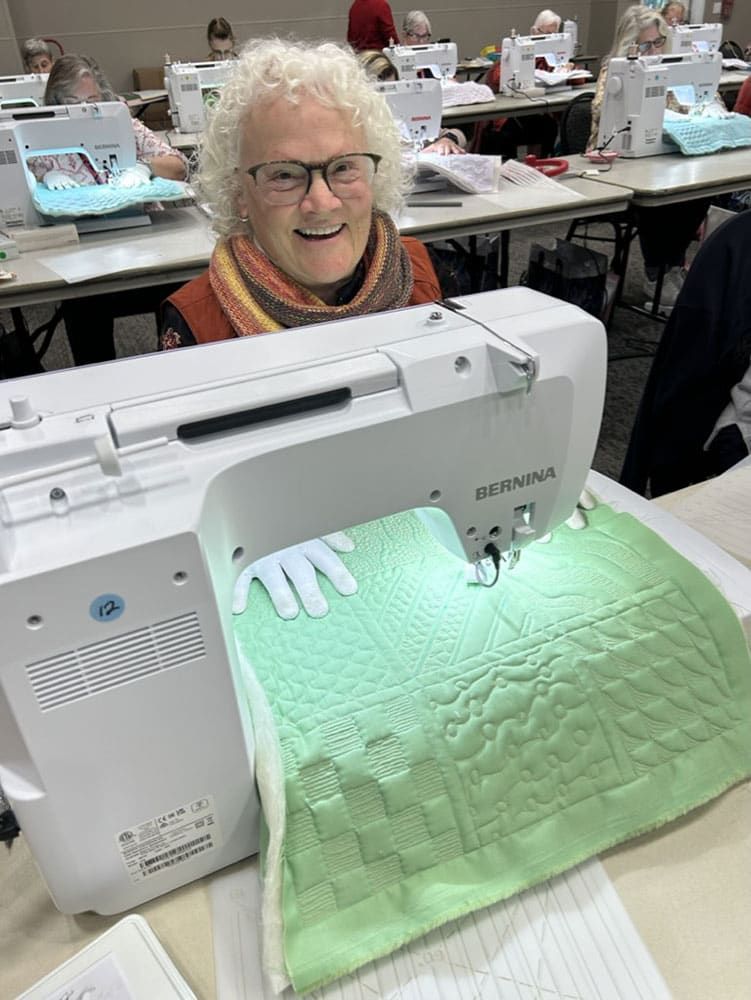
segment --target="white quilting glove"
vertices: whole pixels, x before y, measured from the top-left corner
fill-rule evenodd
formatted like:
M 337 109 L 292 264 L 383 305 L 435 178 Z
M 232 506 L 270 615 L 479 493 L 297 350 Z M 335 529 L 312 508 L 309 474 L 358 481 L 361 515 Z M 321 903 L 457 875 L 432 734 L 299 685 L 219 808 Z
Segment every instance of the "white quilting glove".
M 293 586 L 306 613 L 313 618 L 322 618 L 328 613 L 329 607 L 317 580 L 316 569 L 325 575 L 340 595 L 351 595 L 357 591 L 357 583 L 336 553 L 353 551 L 354 543 L 342 531 L 286 548 L 262 558 L 251 564 L 240 574 L 234 588 L 232 614 L 241 614 L 246 610 L 251 582 L 256 577 L 267 591 L 278 614 L 282 619 L 289 620 L 297 617 L 299 609 Z
M 53 169 L 46 172 L 43 177 L 43 182 L 48 189 L 53 190 L 62 190 L 74 188 L 80 186 L 77 181 L 68 174 L 63 171 L 57 169 Z
M 572 514 L 566 521 L 566 525 L 574 530 L 580 530 L 588 526 L 588 522 L 585 511 L 593 510 L 597 505 L 598 501 L 597 496 L 585 487 L 581 492 L 575 508 Z M 547 533 L 538 539 L 539 542 L 546 543 L 550 541 L 551 537 L 551 533 Z
M 128 167 L 120 171 L 110 182 L 112 186 L 123 188 L 132 188 L 140 186 L 149 182 L 151 178 L 151 171 L 148 165 L 142 163 L 138 163 L 131 167 Z

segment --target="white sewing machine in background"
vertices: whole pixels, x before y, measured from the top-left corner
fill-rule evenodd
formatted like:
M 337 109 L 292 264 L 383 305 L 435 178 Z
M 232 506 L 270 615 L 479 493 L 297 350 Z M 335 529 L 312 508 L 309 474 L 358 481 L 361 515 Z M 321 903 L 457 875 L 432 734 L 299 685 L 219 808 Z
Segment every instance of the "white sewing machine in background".
M 454 551 L 467 561 L 482 560 L 490 546 L 512 554 L 567 519 L 576 504 L 594 453 L 604 396 L 607 340 L 601 323 L 574 307 L 521 287 L 459 299 L 454 310 L 438 303 L 262 336 L 0 383 L 0 604 L 3 609 L 3 656 L 0 662 L 0 780 L 57 906 L 65 912 L 119 912 L 246 857 L 257 849 L 259 807 L 254 782 L 252 729 L 233 638 L 231 599 L 236 576 L 252 561 L 283 546 L 402 510 L 426 507 L 446 511 Z
M 667 32 L 666 53 L 671 54 L 686 54 L 694 52 L 713 52 L 719 49 L 722 43 L 723 26 L 719 23 L 714 24 L 692 24 L 668 26 Z
M 53 221 L 41 215 L 32 203 L 32 192 L 36 182 L 26 162 L 35 156 L 76 153 L 87 159 L 95 174 L 111 174 L 136 164 L 136 146 L 129 112 L 125 104 L 117 102 L 46 107 L 19 112 L 7 110 L 0 113 L 0 220 L 7 227 L 19 226 L 30 227 L 43 225 Z M 81 230 L 150 224 L 149 217 L 141 210 L 124 215 L 82 219 L 75 222 Z
M 503 39 L 501 47 L 500 66 L 500 92 L 509 95 L 530 97 L 544 92 L 537 84 L 535 78 L 536 59 L 544 59 L 552 71 L 571 62 L 574 52 L 574 39 L 570 33 L 552 33 L 535 36 L 522 36 L 514 34 Z
M 419 150 L 425 142 L 435 140 L 440 133 L 442 113 L 442 94 L 440 81 L 435 79 L 411 79 L 405 80 L 377 82 L 375 89 L 384 96 L 393 116 L 400 125 L 404 136 Z
M 217 62 L 179 63 L 170 63 L 165 66 L 165 84 L 168 94 L 170 114 L 174 128 L 181 132 L 202 132 L 206 124 L 206 111 L 217 98 L 218 93 L 230 77 L 235 65 L 231 59 Z
M 394 45 L 384 48 L 383 52 L 390 60 L 397 70 L 400 80 L 416 79 L 421 71 L 430 71 L 436 79 L 449 79 L 455 77 L 458 59 L 456 42 L 449 42 L 415 46 L 401 45 Z
M 0 77 L 0 110 L 5 109 L 32 107 L 38 107 L 44 105 L 44 96 L 48 78 L 48 74 L 25 74 L 27 75 L 7 76 Z
M 637 157 L 673 152 L 676 147 L 663 141 L 663 124 L 668 90 L 682 88 L 681 96 L 685 95 L 687 87 L 692 94 L 694 106 L 698 109 L 713 99 L 717 91 L 722 69 L 722 58 L 719 51 L 681 55 L 655 55 L 632 58 L 614 58 L 609 61 L 606 91 L 602 107 L 597 146 L 619 152 L 622 156 Z

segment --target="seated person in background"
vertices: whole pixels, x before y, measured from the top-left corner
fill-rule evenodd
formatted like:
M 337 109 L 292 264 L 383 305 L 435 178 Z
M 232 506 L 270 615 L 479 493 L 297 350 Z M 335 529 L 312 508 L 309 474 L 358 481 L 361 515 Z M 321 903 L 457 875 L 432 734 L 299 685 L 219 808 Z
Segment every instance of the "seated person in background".
M 392 44 L 399 44 L 399 38 L 394 22 L 392 10 L 387 0 L 354 0 L 349 10 L 348 21 L 347 42 L 357 52 L 364 50 L 382 49 Z
M 375 50 L 364 50 L 358 54 L 358 58 L 370 78 L 382 82 L 396 81 L 399 77 L 396 68 L 390 60 L 383 52 Z M 462 154 L 466 152 L 467 139 L 463 132 L 458 127 L 441 129 L 438 139 L 424 146 L 421 151 L 446 155 L 451 154 Z
M 51 46 L 42 38 L 30 38 L 23 43 L 20 49 L 25 73 L 34 74 L 49 74 L 55 60 Z
M 93 103 L 118 100 L 110 84 L 94 60 L 86 56 L 68 54 L 60 57 L 55 63 L 49 76 L 44 98 L 47 105 L 64 105 L 80 103 Z M 174 180 L 186 180 L 188 171 L 187 159 L 179 151 L 174 149 L 152 132 L 139 119 L 131 118 L 134 135 L 138 164 L 142 167 L 141 173 L 142 182 L 147 181 L 152 175 Z M 50 178 L 39 175 L 39 170 L 46 165 L 46 171 L 61 172 L 57 169 L 56 156 L 46 157 L 36 157 L 34 161 L 40 161 L 40 168 L 34 168 L 35 176 L 49 185 Z M 73 184 L 62 184 L 59 186 L 74 186 L 79 183 L 96 183 L 89 171 L 84 170 L 71 177 Z M 51 163 L 44 165 L 44 159 L 49 159 Z
M 132 303 L 119 303 L 115 295 L 90 296 L 68 300 L 63 303 L 62 314 L 75 365 L 80 365 L 110 360 L 115 357 L 114 334 L 114 316 L 151 311 L 156 307 L 149 300 L 157 296 L 160 301 L 169 290 L 156 287 L 139 292 L 139 307 L 134 309 Z M 111 87 L 93 59 L 77 55 L 65 55 L 57 59 L 49 76 L 45 96 L 46 104 L 51 105 L 118 100 Z M 139 119 L 131 118 L 137 157 L 137 166 L 123 170 L 118 179 L 122 186 L 133 187 L 148 181 L 152 175 L 177 180 L 187 179 L 188 165 L 184 156 L 155 135 Z M 56 189 L 97 182 L 93 171 L 86 168 L 80 156 L 74 154 L 76 162 L 70 163 L 64 153 L 34 158 L 35 163 L 30 165 L 37 179 Z
M 223 16 L 210 20 L 207 29 L 207 36 L 209 51 L 205 61 L 223 61 L 237 58 L 236 44 L 232 28 L 229 22 Z
M 389 214 L 400 209 L 410 181 L 402 165 L 399 130 L 382 95 L 377 94 L 353 52 L 335 45 L 261 38 L 243 49 L 233 78 L 223 87 L 222 98 L 203 135 L 195 187 L 211 211 L 212 225 L 219 237 L 208 271 L 171 296 L 164 305 L 161 346 L 167 349 L 394 309 L 439 298 L 441 290 L 425 247 L 415 239 L 401 238 Z
M 620 481 L 637 492 L 656 496 L 682 488 L 723 472 L 747 456 L 751 443 L 751 212 L 744 212 L 728 220 L 710 235 L 699 250 L 661 338 L 638 411 Z
M 426 14 L 423 11 L 415 10 L 407 13 L 404 18 L 402 27 L 402 31 L 406 45 L 414 46 L 419 45 L 426 45 L 430 43 L 432 35 L 431 24 Z
M 561 31 L 562 23 L 561 17 L 553 11 L 549 9 L 545 9 L 538 14 L 530 30 L 530 35 L 535 36 L 546 34 L 553 34 Z
M 635 211 L 646 274 L 645 291 L 648 296 L 647 307 L 651 309 L 659 270 L 664 269 L 664 281 L 660 302 L 660 309 L 667 312 L 674 304 L 685 277 L 684 263 L 686 251 L 706 214 L 709 204 L 709 199 L 698 199 L 652 208 L 636 208 Z M 596 92 L 592 104 L 592 125 L 588 149 L 597 147 L 600 116 L 606 89 L 609 59 L 617 57 L 624 57 L 632 51 L 642 55 L 655 55 L 664 51 L 667 27 L 661 15 L 656 11 L 640 5 L 633 5 L 625 10 L 618 23 L 611 51 L 603 61 L 598 78 Z
M 741 87 L 732 110 L 737 113 L 746 115 L 751 117 L 751 77 L 746 79 Z
M 669 2 L 663 6 L 660 13 L 667 25 L 671 26 L 680 25 L 687 23 L 687 10 L 685 4 L 678 2 Z

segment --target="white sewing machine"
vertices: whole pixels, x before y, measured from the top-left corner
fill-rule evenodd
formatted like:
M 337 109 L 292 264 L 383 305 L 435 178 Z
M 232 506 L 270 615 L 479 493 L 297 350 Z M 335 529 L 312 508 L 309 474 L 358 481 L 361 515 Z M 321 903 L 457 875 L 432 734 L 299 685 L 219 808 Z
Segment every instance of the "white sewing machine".
M 723 26 L 719 23 L 714 24 L 693 24 L 668 26 L 666 48 L 666 52 L 670 54 L 686 54 L 694 52 L 713 52 L 719 49 L 722 42 Z
M 108 174 L 136 164 L 136 149 L 129 111 L 121 101 L 96 104 L 45 107 L 20 111 L 0 111 L 0 222 L 9 227 L 17 226 L 34 227 L 54 221 L 40 214 L 32 203 L 32 192 L 36 182 L 26 163 L 33 157 L 62 153 L 77 153 L 87 158 L 96 174 Z M 149 217 L 142 210 L 122 215 L 88 218 L 75 221 L 80 230 L 149 224 Z
M 233 638 L 231 596 L 240 570 L 262 555 L 307 538 L 411 508 L 440 508 L 451 517 L 454 550 L 469 561 L 483 560 L 489 545 L 514 553 L 570 516 L 594 454 L 604 395 L 607 341 L 601 323 L 574 307 L 521 287 L 459 299 L 454 311 L 439 303 L 328 324 L 0 383 L 0 604 L 3 609 L 3 656 L 0 662 L 0 780 L 57 906 L 65 912 L 119 912 L 243 858 L 257 850 L 259 807 L 254 783 L 253 736 Z
M 401 45 L 393 45 L 382 50 L 396 68 L 400 80 L 416 79 L 421 71 L 430 71 L 434 77 L 440 80 L 446 80 L 455 77 L 458 59 L 456 42 L 449 42 L 415 46 Z
M 179 63 L 172 63 L 165 66 L 165 84 L 168 94 L 170 114 L 175 129 L 181 132 L 202 132 L 206 124 L 206 111 L 217 98 L 218 93 L 230 77 L 235 65 L 231 59 L 217 62 Z
M 571 33 L 555 33 L 531 36 L 520 36 L 515 34 L 502 40 L 500 63 L 500 92 L 510 95 L 530 97 L 543 94 L 544 90 L 538 87 L 535 80 L 535 67 L 537 59 L 544 59 L 552 71 L 572 61 L 575 43 Z
M 0 109 L 34 107 L 43 106 L 48 74 L 25 74 L 27 75 L 8 76 L 0 77 Z
M 625 157 L 640 157 L 674 151 L 675 147 L 663 141 L 663 123 L 668 90 L 682 88 L 681 95 L 689 88 L 696 109 L 714 98 L 719 84 L 722 68 L 720 51 L 682 55 L 654 55 L 635 58 L 614 58 L 609 61 L 606 91 L 602 106 L 597 147 L 617 151 Z
M 384 96 L 393 116 L 400 125 L 405 136 L 419 149 L 425 142 L 434 140 L 440 134 L 442 113 L 442 94 L 440 81 L 435 79 L 411 79 L 376 83 L 375 89 Z

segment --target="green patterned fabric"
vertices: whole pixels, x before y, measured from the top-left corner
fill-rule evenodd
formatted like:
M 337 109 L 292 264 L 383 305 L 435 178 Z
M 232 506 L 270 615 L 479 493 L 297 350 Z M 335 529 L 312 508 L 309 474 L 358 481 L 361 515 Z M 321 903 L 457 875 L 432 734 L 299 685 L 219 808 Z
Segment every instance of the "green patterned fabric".
M 285 778 L 286 824 L 281 864 L 284 961 L 294 987 L 302 992 L 333 979 L 456 916 L 505 898 L 638 833 L 658 826 L 715 796 L 751 772 L 751 663 L 742 630 L 731 608 L 701 573 L 635 519 L 602 505 L 590 514 L 586 530 L 558 529 L 551 542 L 526 548 L 518 565 L 492 589 L 465 584 L 463 564 L 441 548 L 412 514 L 398 515 L 351 531 L 358 547 L 346 560 L 359 583 L 358 595 L 342 599 L 324 582 L 332 612 L 322 620 L 280 621 L 261 587 L 255 583 L 247 613 L 236 621 L 236 634 L 267 696 L 278 733 Z

